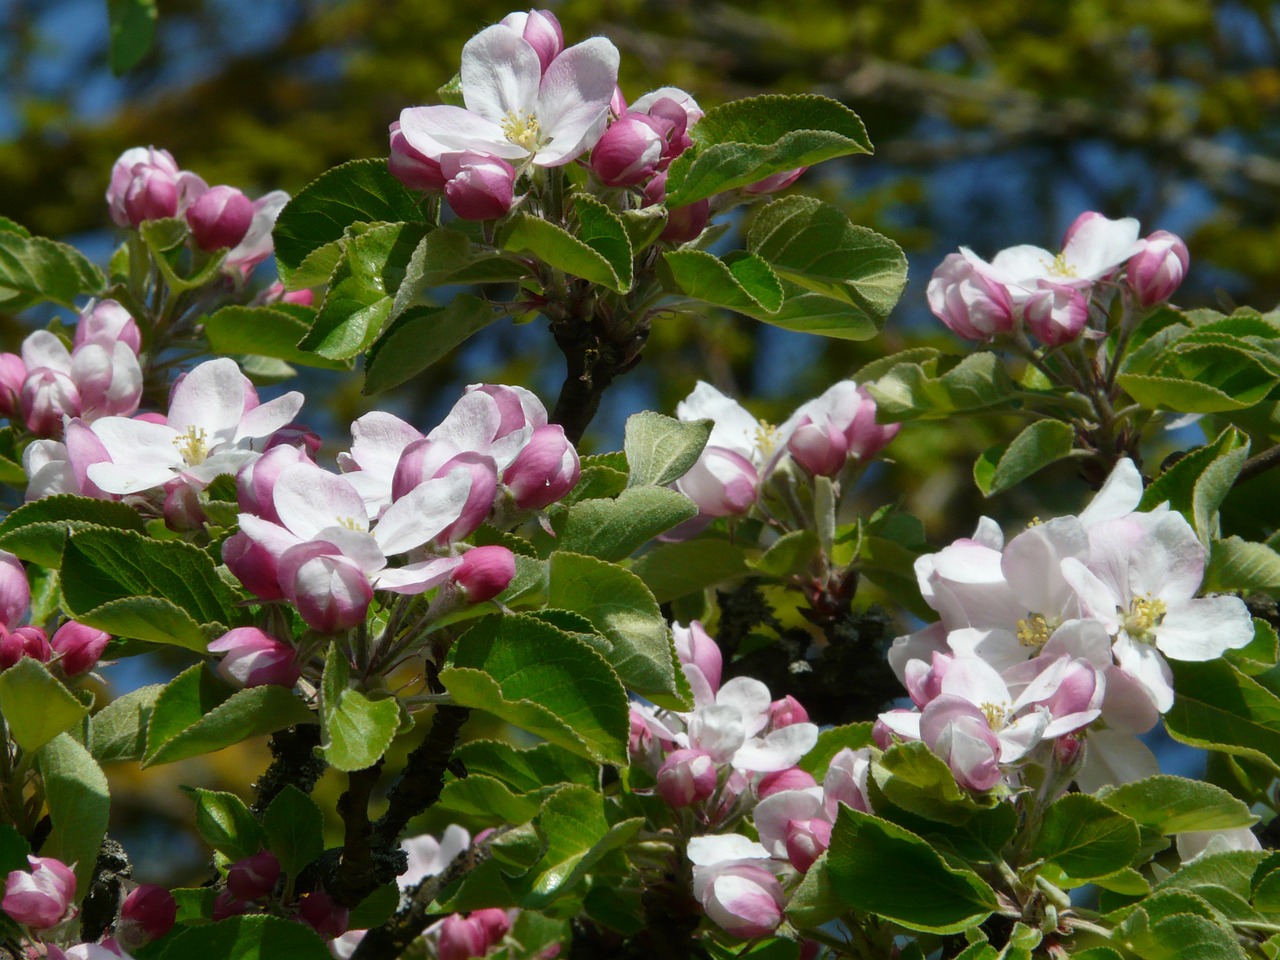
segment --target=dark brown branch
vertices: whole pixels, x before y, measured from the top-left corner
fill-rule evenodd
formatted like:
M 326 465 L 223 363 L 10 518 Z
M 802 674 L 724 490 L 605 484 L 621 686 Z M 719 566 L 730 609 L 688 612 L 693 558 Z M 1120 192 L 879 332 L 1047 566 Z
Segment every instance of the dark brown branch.
M 373 847 L 373 827 L 369 819 L 369 801 L 378 782 L 382 763 L 380 759 L 374 766 L 348 774 L 348 790 L 339 798 L 337 809 L 344 825 L 344 840 L 338 867 L 329 892 L 340 902 L 348 907 L 355 906 L 386 880 L 377 868 L 376 857 Z
M 1280 443 L 1248 459 L 1242 467 L 1233 485 L 1238 485 L 1250 480 L 1275 467 L 1280 465 Z
M 321 733 L 319 724 L 301 724 L 273 733 L 268 744 L 274 758 L 267 770 L 254 786 L 258 796 L 252 810 L 260 817 L 285 786 L 292 785 L 309 794 L 326 768 L 325 761 L 314 752 L 320 743 Z
M 453 752 L 458 742 L 460 731 L 470 715 L 470 709 L 451 705 L 442 705 L 437 708 L 427 737 L 408 757 L 402 776 L 390 792 L 388 809 L 373 827 L 376 841 L 385 845 L 397 845 L 401 834 L 411 819 L 426 810 L 438 800 Z

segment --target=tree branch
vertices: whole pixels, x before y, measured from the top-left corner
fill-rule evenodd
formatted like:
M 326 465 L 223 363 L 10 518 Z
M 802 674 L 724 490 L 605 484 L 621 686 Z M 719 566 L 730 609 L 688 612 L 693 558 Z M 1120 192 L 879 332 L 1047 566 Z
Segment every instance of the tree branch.
M 390 792 L 388 809 L 373 827 L 376 841 L 387 846 L 397 844 L 402 832 L 412 818 L 432 806 L 438 799 L 444 784 L 444 778 L 462 727 L 470 716 L 470 709 L 451 705 L 442 705 L 437 707 L 428 736 L 409 756 L 400 779 Z

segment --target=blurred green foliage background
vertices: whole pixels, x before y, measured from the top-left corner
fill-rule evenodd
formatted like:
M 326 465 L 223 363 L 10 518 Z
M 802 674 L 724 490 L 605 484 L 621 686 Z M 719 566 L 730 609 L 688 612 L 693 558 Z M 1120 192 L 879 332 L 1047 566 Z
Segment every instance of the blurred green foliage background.
M 958 345 L 928 313 L 923 292 L 934 265 L 961 243 L 986 256 L 1017 242 L 1056 248 L 1063 230 L 1083 209 L 1142 219 L 1143 231 L 1170 229 L 1189 241 L 1193 270 L 1176 301 L 1184 306 L 1272 308 L 1280 298 L 1280 6 L 1261 0 L 1039 0 L 569 0 L 551 5 L 571 43 L 594 33 L 608 36 L 623 52 L 621 84 L 629 100 L 661 84 L 687 88 L 704 106 L 765 92 L 815 92 L 838 98 L 862 115 L 878 154 L 825 165 L 802 178 L 801 188 L 843 206 L 852 218 L 894 238 L 909 254 L 912 279 L 882 337 L 860 344 L 822 341 L 725 314 L 656 324 L 642 365 L 612 388 L 586 447 L 617 448 L 625 416 L 644 407 L 670 412 L 700 377 L 744 398 L 757 414 L 774 421 L 863 363 L 917 342 Z M 138 68 L 118 79 L 108 70 L 106 0 L 8 0 L 0 8 L 0 212 L 39 233 L 70 240 L 104 263 L 114 242 L 103 196 L 112 161 L 128 146 L 151 144 L 169 149 L 183 167 L 256 195 L 276 187 L 294 191 L 328 168 L 351 158 L 386 156 L 387 126 L 404 106 L 436 102 L 434 91 L 454 74 L 464 40 L 511 9 L 493 0 L 160 0 L 157 41 Z M 871 476 L 860 495 L 868 507 L 895 500 L 923 519 L 935 544 L 968 533 L 980 512 L 1008 521 L 1079 508 L 1088 490 L 1065 465 L 987 503 L 971 481 L 971 463 L 981 450 L 1014 435 L 1011 420 L 970 418 L 962 422 L 909 424 L 888 452 L 895 462 Z M 377 404 L 427 427 L 451 405 L 465 382 L 523 382 L 553 403 L 564 365 L 541 320 L 525 326 L 496 323 L 431 373 L 389 397 L 363 397 L 358 378 L 305 373 L 309 421 L 325 427 L 336 449 L 351 419 Z M 237 751 L 230 763 L 116 778 L 122 819 L 141 811 L 181 823 L 190 806 L 172 785 L 213 780 L 241 789 L 266 758 Z M 136 839 L 169 867 L 198 864 L 204 856 L 163 829 Z M 18 318 L 0 317 L 4 348 L 14 349 L 28 324 Z M 1194 428 L 1168 445 L 1201 442 Z

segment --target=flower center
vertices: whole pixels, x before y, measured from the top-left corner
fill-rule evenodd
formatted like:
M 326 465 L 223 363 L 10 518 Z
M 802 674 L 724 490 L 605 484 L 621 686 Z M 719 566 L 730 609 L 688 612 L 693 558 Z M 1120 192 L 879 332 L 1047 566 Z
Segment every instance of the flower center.
M 1048 272 L 1054 275 L 1064 277 L 1073 278 L 1078 275 L 1074 266 L 1066 262 L 1064 253 L 1060 253 L 1055 256 L 1053 260 L 1047 263 Z
M 1148 634 L 1159 625 L 1167 611 L 1166 604 L 1160 599 L 1146 598 L 1135 598 L 1127 615 L 1123 618 L 1122 627 L 1129 636 L 1136 640 L 1150 641 Z
M 1054 628 L 1042 613 L 1029 613 L 1028 617 L 1017 621 L 1015 633 L 1020 645 L 1027 647 L 1039 648 L 1045 644 L 1053 633 Z
M 206 430 L 191 425 L 186 432 L 173 438 L 173 443 L 188 466 L 195 466 L 203 463 L 209 454 Z
M 984 715 L 992 731 L 997 732 L 1003 728 L 1010 717 L 1010 703 L 999 704 L 990 702 L 980 703 L 979 708 Z
M 505 137 L 511 142 L 522 147 L 531 153 L 535 153 L 539 144 L 540 130 L 540 123 L 535 115 L 513 110 L 508 112 L 501 122 L 501 126 Z
M 349 530 L 360 532 L 364 532 L 366 528 L 363 522 L 353 517 L 338 517 L 338 525 Z
M 768 460 L 772 455 L 776 446 L 778 437 L 778 431 L 777 427 L 764 421 L 759 421 L 757 427 L 754 440 L 763 460 Z

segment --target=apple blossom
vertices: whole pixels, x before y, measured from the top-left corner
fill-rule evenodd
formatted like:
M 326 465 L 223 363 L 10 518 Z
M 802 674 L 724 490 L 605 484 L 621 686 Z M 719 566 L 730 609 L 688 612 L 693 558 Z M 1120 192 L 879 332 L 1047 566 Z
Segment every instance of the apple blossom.
M 542 424 L 534 429 L 527 442 L 502 474 L 502 482 L 509 492 L 517 506 L 523 509 L 542 509 L 564 497 L 576 485 L 581 474 L 581 464 L 576 448 L 566 437 L 560 424 Z
M 441 153 L 439 160 L 445 182 L 443 190 L 450 206 L 462 220 L 492 220 L 504 216 L 513 206 L 513 191 L 516 175 L 514 168 L 504 159 L 475 151 Z
M 30 604 L 31 596 L 30 589 L 24 567 L 17 557 L 6 551 L 0 549 L 0 625 L 11 630 L 17 626 L 26 615 Z
M 203 250 L 209 251 L 235 247 L 245 238 L 254 217 L 253 203 L 240 191 L 233 187 L 221 185 L 210 188 L 199 196 L 186 211 L 186 219 L 196 244 Z
M 537 52 L 543 71 L 547 69 L 554 60 L 566 47 L 562 28 L 558 20 L 550 10 L 543 9 L 526 12 L 514 12 L 502 18 L 500 23 L 519 33 L 526 42 Z
M 106 632 L 72 621 L 66 621 L 53 635 L 49 642 L 52 651 L 58 658 L 65 676 L 76 676 L 87 672 L 95 666 L 105 650 L 111 638 Z
M 765 774 L 759 778 L 756 784 L 756 795 L 761 800 L 774 794 L 784 791 L 801 790 L 816 786 L 816 781 L 812 775 L 798 767 L 791 767 L 786 769 Z
M 60 860 L 54 858 L 27 856 L 30 871 L 15 870 L 8 874 L 0 907 L 14 922 L 37 929 L 45 929 L 55 926 L 72 914 L 76 882 L 73 871 Z
M 1072 341 L 1079 337 L 1086 327 L 1089 313 L 1087 300 L 1079 291 L 1069 286 L 1041 281 L 1038 289 L 1027 298 L 1023 306 L 1024 318 L 1027 327 L 1034 336 L 1048 347 L 1058 346 Z
M 562 50 L 544 69 L 539 51 L 522 34 L 506 24 L 495 24 L 472 37 L 463 48 L 460 75 L 465 108 L 446 105 L 406 108 L 400 115 L 400 130 L 409 146 L 427 157 L 438 159 L 450 152 L 477 152 L 510 161 L 552 167 L 569 163 L 591 148 L 603 132 L 617 77 L 619 54 L 611 42 L 595 37 Z
M 253 901 L 271 895 L 280 876 L 281 870 L 280 862 L 273 853 L 264 850 L 235 862 L 228 869 L 226 886 L 233 896 L 242 901 Z
M 672 808 L 679 808 L 696 804 L 708 799 L 715 793 L 717 782 L 717 765 L 709 754 L 697 749 L 678 749 L 669 754 L 656 775 L 656 790 Z
M 764 936 L 774 931 L 782 921 L 786 899 L 776 875 L 766 867 L 768 852 L 760 845 L 738 836 L 696 837 L 689 844 L 689 858 L 693 863 L 693 891 L 710 919 L 729 934 L 746 939 Z
M 1014 304 L 1006 286 L 961 254 L 949 254 L 934 272 L 927 288 L 926 294 L 931 311 L 954 333 L 968 340 L 989 340 L 997 335 L 1011 332 L 1015 325 Z
M 208 645 L 208 652 L 226 654 L 218 665 L 218 672 L 226 679 L 245 688 L 266 685 L 293 687 L 301 673 L 301 666 L 297 660 L 297 654 L 292 646 L 279 640 L 257 627 L 241 627 L 233 629 Z M 242 895 L 240 899 L 253 899 Z
M 0 414 L 12 420 L 18 415 L 22 388 L 27 376 L 27 369 L 21 357 L 12 353 L 0 353 Z
M 90 344 L 96 344 L 110 350 L 116 342 L 124 342 L 136 354 L 141 350 L 141 334 L 136 321 L 126 308 L 114 300 L 105 299 L 98 301 L 91 301 L 81 312 L 74 334 L 73 347 L 77 348 Z
M 1127 262 L 1126 277 L 1139 303 L 1148 307 L 1171 297 L 1181 284 L 1189 267 L 1189 256 L 1185 243 L 1177 236 L 1166 231 L 1155 231 L 1144 240 L 1145 247 Z
M 144 884 L 133 889 L 125 898 L 120 909 L 120 920 L 114 927 L 115 938 L 127 949 L 136 949 L 149 942 L 165 936 L 175 924 L 178 904 L 172 894 L 163 887 L 151 884 Z
M 711 702 L 720 686 L 723 668 L 723 656 L 718 644 L 706 631 L 700 621 L 694 620 L 686 627 L 672 623 L 672 635 L 678 657 L 691 684 L 695 689 L 695 701 Z
M 471 548 L 462 555 L 461 562 L 453 574 L 453 580 L 461 589 L 469 603 L 480 603 L 491 599 L 502 593 L 514 578 L 516 571 L 514 554 L 507 548 L 496 544 Z

